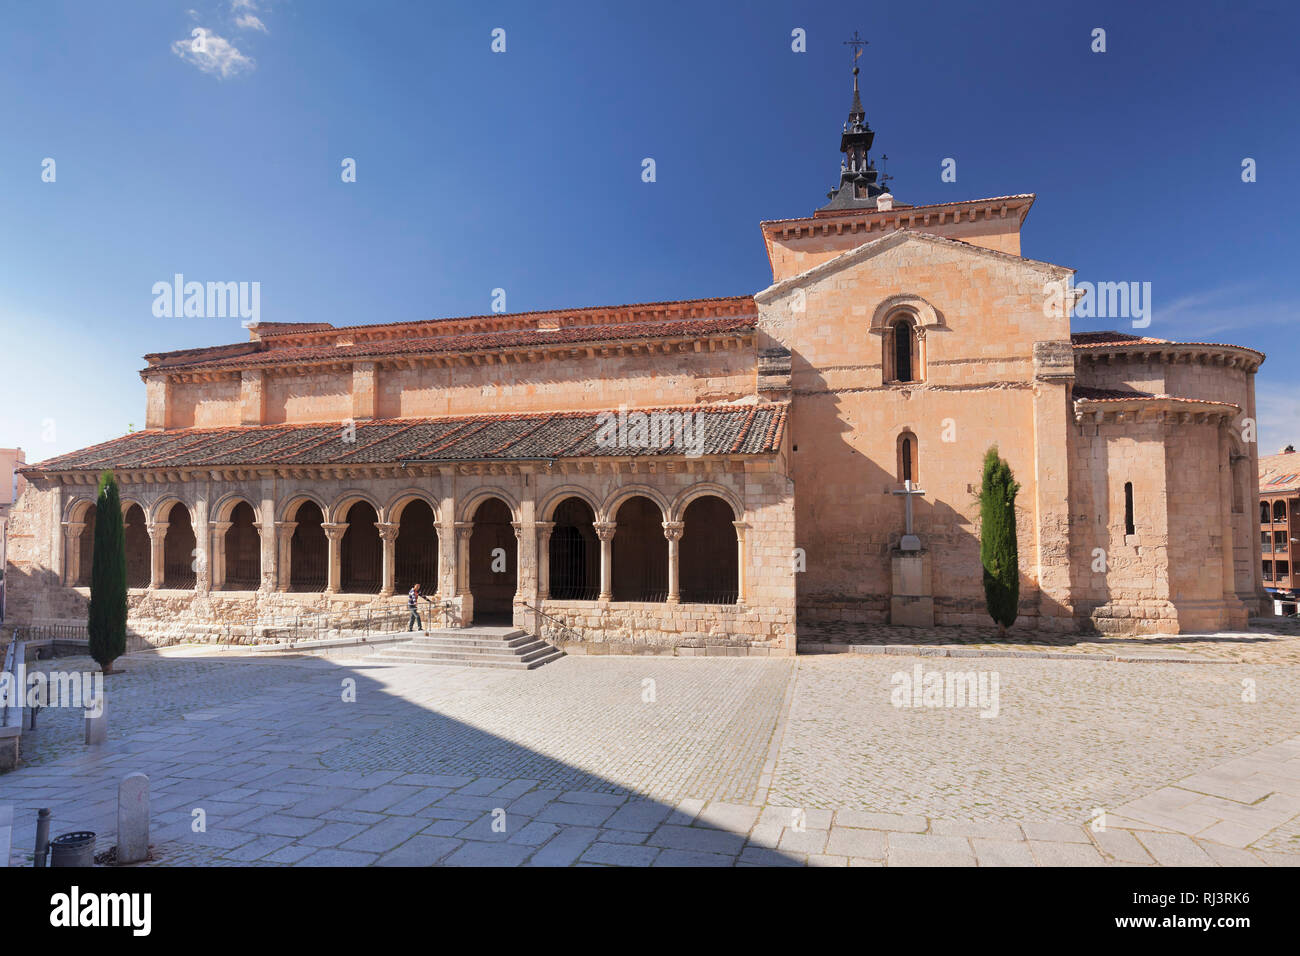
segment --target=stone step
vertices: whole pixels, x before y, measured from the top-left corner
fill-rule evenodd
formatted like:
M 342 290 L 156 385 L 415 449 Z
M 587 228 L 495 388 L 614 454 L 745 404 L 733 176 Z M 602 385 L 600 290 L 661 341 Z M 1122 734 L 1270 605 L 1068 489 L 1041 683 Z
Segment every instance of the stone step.
M 549 649 L 550 645 L 540 641 L 534 641 L 519 648 L 507 649 L 499 647 L 469 647 L 456 645 L 436 646 L 413 648 L 406 645 L 401 645 L 381 651 L 380 653 L 398 655 L 405 659 L 418 659 L 431 656 L 462 656 L 474 658 L 496 658 L 503 659 L 522 658 L 542 650 Z
M 475 637 L 447 636 L 429 637 L 417 637 L 401 645 L 406 647 L 475 646 L 497 648 L 497 649 L 518 647 L 532 642 L 536 639 L 526 633 L 506 639 Z
M 442 629 L 422 633 L 376 654 L 378 660 L 394 662 L 445 665 L 501 667 L 511 669 L 533 669 L 565 655 L 553 646 L 517 628 L 486 628 Z
M 378 660 L 401 663 L 452 666 L 487 667 L 521 670 L 531 670 L 565 656 L 563 652 L 551 648 L 550 652 L 527 661 L 517 657 L 500 660 L 494 658 L 470 657 L 423 656 L 409 659 L 395 656 L 395 652 L 386 652 L 376 656 Z

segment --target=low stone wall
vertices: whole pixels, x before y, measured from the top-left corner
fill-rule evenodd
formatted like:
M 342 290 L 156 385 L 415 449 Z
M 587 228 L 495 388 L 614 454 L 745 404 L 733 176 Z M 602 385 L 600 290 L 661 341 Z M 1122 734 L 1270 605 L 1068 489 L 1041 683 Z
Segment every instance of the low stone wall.
M 572 653 L 635 653 L 692 655 L 713 648 L 715 653 L 778 655 L 795 653 L 794 622 L 792 615 L 739 605 L 723 605 L 547 600 L 540 606 L 543 614 L 529 630 L 538 632 L 538 636 Z

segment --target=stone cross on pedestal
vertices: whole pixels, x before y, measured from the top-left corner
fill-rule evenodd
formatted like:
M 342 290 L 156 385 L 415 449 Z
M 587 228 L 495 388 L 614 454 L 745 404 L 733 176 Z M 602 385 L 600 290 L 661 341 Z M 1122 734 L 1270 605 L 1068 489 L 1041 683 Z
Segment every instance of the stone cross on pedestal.
M 920 551 L 920 540 L 913 532 L 913 509 L 912 500 L 913 496 L 925 494 L 924 490 L 914 487 L 913 482 L 909 479 L 904 482 L 904 489 L 891 491 L 891 494 L 905 496 L 905 532 L 900 541 L 900 551 Z

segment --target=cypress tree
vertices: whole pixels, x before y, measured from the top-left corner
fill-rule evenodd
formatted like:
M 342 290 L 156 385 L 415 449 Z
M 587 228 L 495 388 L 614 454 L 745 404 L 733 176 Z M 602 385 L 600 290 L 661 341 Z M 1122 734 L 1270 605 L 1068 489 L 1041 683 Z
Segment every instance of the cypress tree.
M 92 658 L 99 663 L 104 673 L 112 673 L 112 662 L 125 652 L 126 640 L 127 605 L 126 564 L 123 521 L 118 486 L 111 471 L 104 471 L 100 477 L 97 494 L 88 618 L 89 649 Z
M 980 550 L 987 610 L 999 628 L 999 637 L 1005 637 L 1007 628 L 1013 624 L 1017 616 L 1019 591 L 1017 542 L 1015 518 L 1015 499 L 1020 488 L 1007 462 L 1000 457 L 996 444 L 988 449 L 984 461 L 980 496 L 981 534 Z

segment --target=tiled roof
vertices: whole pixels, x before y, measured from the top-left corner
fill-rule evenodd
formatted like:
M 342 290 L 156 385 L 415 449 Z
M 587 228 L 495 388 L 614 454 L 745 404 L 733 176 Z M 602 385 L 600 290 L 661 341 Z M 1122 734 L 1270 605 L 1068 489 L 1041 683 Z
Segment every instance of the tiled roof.
M 141 431 L 30 466 L 29 471 L 73 471 L 119 469 L 248 467 L 286 465 L 390 464 L 408 460 L 490 460 L 680 456 L 687 450 L 667 442 L 653 448 L 606 447 L 596 441 L 603 420 L 599 411 L 584 411 L 426 419 L 401 419 L 355 422 L 355 441 L 344 441 L 344 423 L 299 424 Z M 699 413 L 703 455 L 769 455 L 779 450 L 787 417 L 788 402 L 756 405 L 717 405 L 633 410 L 647 412 Z
M 1083 348 L 1107 345 L 1166 344 L 1174 344 L 1170 340 L 1166 340 L 1123 333 L 1116 331 L 1075 332 L 1071 334 L 1071 341 L 1074 346 Z
M 1132 346 L 1154 346 L 1197 347 L 1237 349 L 1255 353 L 1263 360 L 1264 354 L 1255 349 L 1229 343 L 1199 342 L 1183 342 L 1129 334 L 1116 331 L 1077 332 L 1071 334 L 1071 340 L 1075 349 L 1083 349 Z
M 1295 492 L 1300 489 L 1300 453 L 1294 452 L 1259 457 L 1259 473 L 1260 495 L 1265 496 Z
M 483 332 L 405 337 L 340 346 L 330 344 L 294 346 L 270 349 L 263 343 L 248 343 L 149 356 L 150 361 L 158 360 L 145 371 L 161 369 L 233 369 L 369 357 L 444 353 L 602 343 L 674 337 L 691 337 L 749 331 L 755 329 L 756 315 L 565 327 L 556 329 L 513 329 Z
M 1112 389 L 1075 385 L 1072 390 L 1074 401 L 1113 402 L 1152 401 L 1167 401 L 1200 405 L 1210 405 L 1234 408 L 1240 407 L 1232 403 L 1163 394 L 1157 394 L 1129 389 Z

